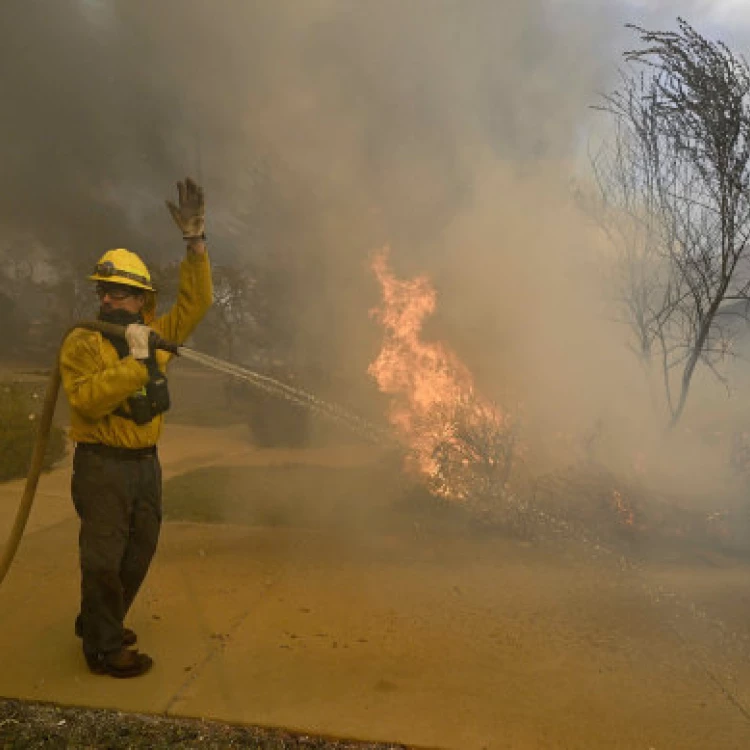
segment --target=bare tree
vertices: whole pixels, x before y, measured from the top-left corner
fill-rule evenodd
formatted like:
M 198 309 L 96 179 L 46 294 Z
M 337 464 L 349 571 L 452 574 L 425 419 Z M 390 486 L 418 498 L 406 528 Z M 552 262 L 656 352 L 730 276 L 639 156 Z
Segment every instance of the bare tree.
M 676 425 L 682 416 L 697 366 L 702 363 L 725 383 L 718 366 L 731 352 L 733 329 L 719 313 L 722 305 L 731 300 L 749 300 L 750 284 L 746 266 L 750 230 L 750 70 L 745 60 L 734 55 L 724 44 L 707 41 L 682 19 L 678 19 L 679 32 L 653 32 L 634 26 L 645 47 L 625 53 L 626 61 L 646 65 L 640 76 L 624 72 L 621 87 L 605 97 L 601 108 L 613 115 L 616 123 L 614 155 L 607 170 L 599 170 L 599 185 L 605 193 L 615 184 L 619 207 L 639 225 L 644 245 L 625 238 L 631 255 L 625 255 L 631 277 L 627 301 L 631 307 L 631 324 L 640 338 L 639 356 L 649 359 L 659 353 L 671 426 Z
M 651 124 L 645 119 L 650 115 L 641 105 L 643 81 L 623 76 L 623 98 L 618 104 L 627 106 L 627 117 L 616 117 L 612 135 L 596 154 L 589 156 L 597 194 L 581 196 L 581 204 L 603 230 L 614 252 L 612 281 L 621 313 L 619 320 L 630 328 L 631 336 L 628 346 L 648 372 L 652 368 L 655 349 L 673 297 L 669 263 L 665 262 L 667 239 L 657 195 L 650 180 L 650 158 L 645 134 Z

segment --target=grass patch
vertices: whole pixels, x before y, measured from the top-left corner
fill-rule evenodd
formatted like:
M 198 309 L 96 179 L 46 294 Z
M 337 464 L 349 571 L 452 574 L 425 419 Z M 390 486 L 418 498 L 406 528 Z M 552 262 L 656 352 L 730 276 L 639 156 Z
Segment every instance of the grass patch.
M 255 526 L 388 532 L 419 524 L 426 527 L 459 530 L 468 520 L 464 508 L 441 502 L 404 477 L 396 461 L 385 459 L 372 465 L 338 468 L 297 464 L 268 466 L 228 467 L 206 467 L 169 479 L 164 486 L 164 520 Z
M 37 437 L 37 429 L 43 406 L 45 393 L 45 384 L 22 382 L 1 382 L 0 387 L 0 481 L 23 477 L 27 475 Z M 54 423 L 51 427 L 43 467 L 47 469 L 64 456 L 66 451 L 65 432 Z
M 224 523 L 243 525 L 313 527 L 325 526 L 357 525 L 387 516 L 403 496 L 406 487 L 399 474 L 382 464 L 339 468 L 295 464 L 289 465 L 237 467 L 206 467 L 169 479 L 164 486 L 164 516 L 166 520 Z

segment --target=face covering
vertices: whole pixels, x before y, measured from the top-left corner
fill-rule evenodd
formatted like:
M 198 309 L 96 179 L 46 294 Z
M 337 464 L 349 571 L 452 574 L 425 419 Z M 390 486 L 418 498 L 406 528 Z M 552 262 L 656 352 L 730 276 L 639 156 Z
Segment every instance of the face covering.
M 108 323 L 124 326 L 135 323 L 144 323 L 141 312 L 134 313 L 121 309 L 104 310 L 104 308 L 100 308 L 98 316 L 98 320 Z M 106 334 L 102 334 L 105 338 L 109 340 L 115 348 L 120 358 L 126 357 L 129 353 L 129 346 L 124 337 L 112 336 Z
M 104 310 L 104 308 L 100 308 L 98 316 L 98 320 L 109 323 L 126 326 L 130 324 L 139 323 L 143 324 L 143 319 L 140 312 L 134 313 L 121 309 Z

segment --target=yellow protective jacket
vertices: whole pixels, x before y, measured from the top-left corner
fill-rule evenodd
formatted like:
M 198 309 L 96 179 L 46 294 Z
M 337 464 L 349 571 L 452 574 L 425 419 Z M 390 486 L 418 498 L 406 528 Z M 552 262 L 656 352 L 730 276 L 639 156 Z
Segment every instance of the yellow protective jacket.
M 149 423 L 142 425 L 112 413 L 148 382 L 147 368 L 143 363 L 129 356 L 120 359 L 115 347 L 98 332 L 77 328 L 66 337 L 61 348 L 59 362 L 62 381 L 71 409 L 71 439 L 77 442 L 100 443 L 115 447 L 138 448 L 156 445 L 161 433 L 164 415 L 158 415 Z M 180 280 L 177 301 L 164 316 L 153 319 L 153 312 L 144 311 L 144 319 L 163 339 L 182 344 L 194 329 L 211 305 L 213 293 L 210 265 L 207 253 L 200 254 L 189 252 L 180 267 Z M 163 373 L 172 355 L 160 350 L 155 353 L 159 368 Z

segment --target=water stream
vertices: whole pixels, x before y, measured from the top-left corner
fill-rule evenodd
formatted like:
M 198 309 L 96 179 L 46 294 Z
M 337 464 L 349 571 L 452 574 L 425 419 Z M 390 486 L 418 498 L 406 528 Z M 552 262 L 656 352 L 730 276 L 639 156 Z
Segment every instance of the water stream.
M 270 377 L 241 366 L 201 353 L 186 347 L 180 347 L 179 356 L 224 374 L 241 380 L 266 393 L 331 419 L 344 426 L 362 437 L 379 444 L 388 445 L 396 445 L 393 434 L 358 415 L 330 402 L 325 401 L 300 388 L 294 387 Z

